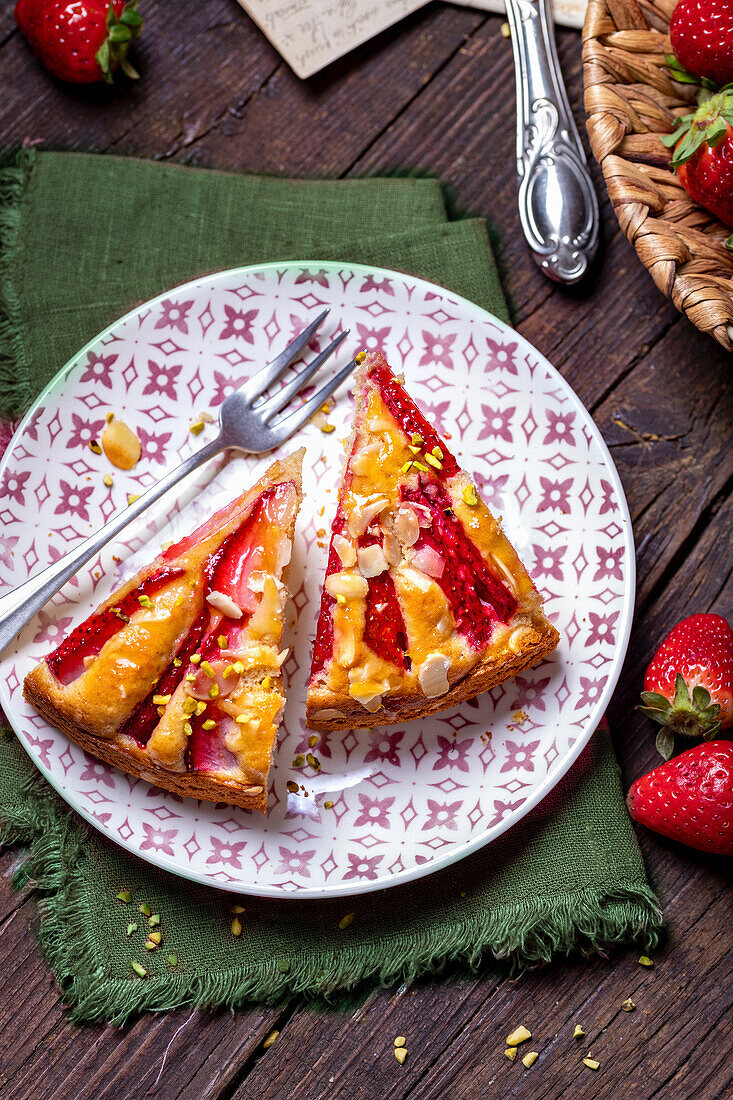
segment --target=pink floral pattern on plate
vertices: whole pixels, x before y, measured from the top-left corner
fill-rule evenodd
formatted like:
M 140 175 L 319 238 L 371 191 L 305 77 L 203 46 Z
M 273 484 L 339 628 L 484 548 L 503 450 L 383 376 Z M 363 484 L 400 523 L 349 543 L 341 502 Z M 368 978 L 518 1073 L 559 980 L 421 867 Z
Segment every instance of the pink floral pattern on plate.
M 522 337 L 481 309 L 432 284 L 391 272 L 345 264 L 290 264 L 223 272 L 172 290 L 112 325 L 71 361 L 21 425 L 0 466 L 0 588 L 18 583 L 83 537 L 215 431 L 195 437 L 187 429 L 200 410 L 215 407 L 326 305 L 332 310 L 316 349 L 343 326 L 355 334 L 345 347 L 379 345 L 482 488 L 546 597 L 547 610 L 563 638 L 553 659 L 479 698 L 432 718 L 391 729 L 326 735 L 315 752 L 323 767 L 293 771 L 293 758 L 305 749 L 304 696 L 330 523 L 351 411 L 349 395 L 341 393 L 330 417 L 338 430 L 329 436 L 310 424 L 283 451 L 306 445 L 305 492 L 292 567 L 293 604 L 287 631 L 289 695 L 278 745 L 267 817 L 170 795 L 93 760 L 35 713 L 22 699 L 22 677 L 68 627 L 157 552 L 160 544 L 189 530 L 257 478 L 270 460 L 235 456 L 212 463 L 93 561 L 31 622 L 0 665 L 0 697 L 24 747 L 62 796 L 112 841 L 164 868 L 224 889 L 270 896 L 331 896 L 377 889 L 428 873 L 469 853 L 510 827 L 553 787 L 591 736 L 617 678 L 625 650 L 633 601 L 633 544 L 627 508 L 613 463 L 593 422 L 560 376 Z M 143 458 L 130 473 L 115 470 L 112 488 L 102 482 L 109 465 L 87 445 L 100 431 L 108 409 L 135 427 L 143 443 Z M 297 773 L 309 796 L 289 794 L 285 785 Z

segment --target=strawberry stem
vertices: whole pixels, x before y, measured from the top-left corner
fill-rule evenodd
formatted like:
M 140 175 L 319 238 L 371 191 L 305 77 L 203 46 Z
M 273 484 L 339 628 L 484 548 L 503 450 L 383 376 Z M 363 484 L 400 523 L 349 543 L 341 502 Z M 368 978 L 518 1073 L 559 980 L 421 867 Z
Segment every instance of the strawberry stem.
M 107 34 L 95 57 L 106 83 L 112 83 L 113 75 L 118 66 L 122 68 L 123 72 L 133 79 L 138 79 L 139 75 L 134 68 L 127 60 L 127 53 L 132 42 L 139 37 L 144 21 L 137 11 L 138 0 L 128 0 L 118 17 L 110 0 L 106 21 Z

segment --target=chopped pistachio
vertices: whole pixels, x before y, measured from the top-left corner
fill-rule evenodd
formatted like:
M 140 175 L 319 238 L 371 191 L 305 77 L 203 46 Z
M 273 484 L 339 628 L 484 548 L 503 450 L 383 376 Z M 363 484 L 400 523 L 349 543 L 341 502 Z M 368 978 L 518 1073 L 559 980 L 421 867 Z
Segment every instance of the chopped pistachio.
M 131 893 L 127 890 L 121 890 L 116 896 L 116 898 L 126 904 L 130 903 L 132 899 Z
M 418 433 L 413 433 L 411 437 L 411 443 L 414 445 L 423 445 L 424 441 L 423 437 Z
M 228 640 L 226 636 L 222 634 L 223 635 L 219 635 L 217 641 L 219 648 L 226 649 L 228 645 Z
M 286 783 L 286 787 L 289 792 L 294 794 L 298 792 L 299 788 L 298 783 L 292 780 L 288 780 Z
M 233 665 L 230 664 L 224 669 L 223 674 L 223 678 L 227 679 L 231 675 L 234 673 Z
M 263 1049 L 269 1049 L 277 1039 L 280 1033 L 278 1030 L 273 1030 L 266 1038 L 263 1043 Z
M 92 452 L 96 454 L 101 454 L 102 450 L 101 446 L 99 442 L 95 440 L 91 440 L 89 443 L 89 447 Z
M 408 448 L 409 449 L 411 453 L 415 455 L 420 454 L 421 450 L 421 448 L 422 447 L 409 445 Z
M 103 478 L 103 482 L 106 487 L 111 488 L 113 485 L 113 479 L 111 474 L 106 473 Z
M 148 937 L 144 945 L 145 949 L 149 951 L 156 950 L 158 945 L 155 941 Z
M 194 674 L 188 673 L 184 679 L 188 682 L 193 682 L 196 680 L 196 676 Z
M 518 1055 L 518 1051 L 516 1047 L 508 1047 L 505 1051 L 505 1055 L 509 1060 L 514 1061 Z
M 141 606 L 145 608 L 149 608 L 152 606 L 152 602 L 149 596 L 143 594 L 138 597 L 138 602 Z
M 394 1040 L 394 1044 L 395 1048 L 404 1047 L 406 1044 L 406 1038 L 403 1036 L 397 1036 Z
M 355 918 L 355 914 L 356 913 L 352 912 L 347 914 L 340 920 L 338 925 L 339 929 L 344 930 L 349 927 Z
M 534 1051 L 530 1051 L 522 1058 L 522 1062 L 526 1068 L 530 1067 L 534 1064 L 538 1057 L 538 1052 Z
M 426 462 L 430 465 L 434 467 L 435 469 L 442 470 L 443 466 L 439 459 L 435 458 L 432 454 L 426 453 L 424 456 Z
M 172 967 L 176 967 L 178 960 L 176 954 L 172 953 L 168 955 L 167 960 L 168 964 Z
M 573 1034 L 573 1038 L 576 1039 L 583 1037 L 585 1033 L 581 1025 L 577 1024 L 576 1023 Z
M 323 433 L 328 434 L 332 434 L 335 430 L 335 425 L 326 422 L 320 424 L 320 429 Z
M 199 420 L 191 424 L 189 429 L 192 434 L 196 435 L 200 434 L 203 430 L 205 425 L 203 421 Z
M 305 757 L 301 754 L 297 754 L 293 760 L 292 767 L 299 768 L 303 766 L 305 761 Z
M 159 931 L 153 931 L 148 934 L 148 940 L 152 941 L 155 945 L 159 945 L 162 939 L 162 933 Z
M 114 418 L 114 413 L 110 411 L 106 415 L 106 421 L 108 424 L 112 422 Z
M 159 706 L 166 706 L 170 701 L 171 697 L 170 693 L 165 695 L 153 695 L 153 701 L 154 705 Z
M 323 808 L 325 809 L 329 809 L 333 808 L 334 804 L 334 802 L 330 800 L 326 800 L 323 804 Z
M 396 1058 L 400 1064 L 404 1064 L 407 1056 L 407 1051 L 405 1047 L 394 1048 L 394 1053 Z
M 475 507 L 478 503 L 478 496 L 475 487 L 470 484 L 463 489 L 462 498 L 464 503 L 471 507 Z
M 440 446 L 435 445 L 432 449 L 432 453 L 437 459 L 441 460 L 444 458 L 444 454 Z
M 241 921 L 239 917 L 235 917 L 231 924 L 231 928 L 232 934 L 236 937 L 240 936 L 243 930 L 243 926 Z
M 147 975 L 147 970 L 136 960 L 132 960 L 131 965 L 132 970 L 140 977 L 143 978 Z
M 306 761 L 311 767 L 317 771 L 321 769 L 321 762 L 314 756 L 312 752 L 308 752 L 306 755 Z
M 364 349 L 355 355 L 355 363 L 358 365 L 362 363 L 366 357 L 367 353 Z
M 407 474 L 413 466 L 413 460 L 409 460 L 404 463 L 400 469 L 400 474 Z
M 335 598 L 336 598 L 337 603 L 341 606 L 345 605 L 347 601 L 345 596 L 341 593 L 337 593 Z
M 157 708 L 157 712 L 160 718 L 161 717 L 165 714 L 165 707 L 163 706 L 158 706 Z
M 421 472 L 426 473 L 430 472 L 428 467 L 423 463 L 419 461 L 415 460 L 412 464 Z
M 141 903 L 138 908 L 140 913 L 147 917 L 151 916 L 151 911 L 150 906 L 146 903 Z
M 149 927 L 154 927 L 160 924 L 161 919 L 159 914 L 153 913 L 148 919 L 148 923 Z
M 202 724 L 202 728 L 205 730 L 209 730 L 213 729 L 216 725 L 215 720 L 211 719 L 206 719 Z
M 196 710 L 197 702 L 191 695 L 182 702 L 182 710 L 185 715 L 189 716 L 193 715 Z
M 182 660 L 179 658 L 175 658 L 174 657 L 173 662 L 174 667 L 179 668 L 182 664 Z
M 204 700 L 199 700 L 196 705 L 196 709 L 195 712 L 197 716 L 201 716 L 205 712 L 207 708 L 207 704 Z
M 190 658 L 190 663 L 197 665 L 201 660 L 201 655 L 195 652 Z
M 646 967 L 653 967 L 654 965 L 653 960 L 649 957 L 645 955 L 641 955 L 638 960 L 639 964 Z
M 215 678 L 215 672 L 212 666 L 208 660 L 203 660 L 201 663 L 201 669 L 207 677 L 211 678 Z
M 126 934 L 128 937 L 132 935 L 137 930 L 138 926 L 136 922 L 130 922 L 127 926 Z
M 319 735 L 313 734 L 308 737 L 307 743 L 309 748 L 313 748 L 319 741 Z
M 636 1006 L 634 1001 L 630 998 L 627 998 L 621 1005 L 622 1010 L 625 1012 L 631 1012 L 635 1010 Z
M 601 1063 L 589 1057 L 587 1057 L 582 1060 L 584 1065 L 590 1069 L 595 1071 L 599 1069 Z
M 183 731 L 185 736 L 188 737 L 192 736 L 193 730 L 192 724 L 187 721 L 183 723 Z
M 139 498 L 140 494 L 136 494 L 128 493 L 127 497 L 128 505 L 131 505 L 136 502 Z
M 506 1040 L 507 1046 L 517 1046 L 523 1042 L 531 1038 L 531 1033 L 524 1025 L 520 1026 L 510 1033 Z
M 274 681 L 272 676 L 268 675 L 264 677 L 261 687 L 265 690 L 269 690 L 272 688 Z
M 210 699 L 213 699 L 219 696 L 220 692 L 219 687 L 217 683 L 213 683 L 210 687 L 208 693 Z
M 245 907 L 239 904 L 235 904 L 230 906 L 230 912 L 235 915 L 239 915 L 245 913 Z

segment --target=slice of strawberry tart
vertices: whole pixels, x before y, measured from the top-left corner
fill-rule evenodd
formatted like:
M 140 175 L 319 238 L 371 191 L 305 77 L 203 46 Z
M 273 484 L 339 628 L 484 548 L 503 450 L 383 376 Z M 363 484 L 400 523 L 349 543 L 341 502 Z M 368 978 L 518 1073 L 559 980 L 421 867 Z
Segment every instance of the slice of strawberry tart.
M 556 648 L 560 636 L 544 614 L 542 600 L 513 547 L 444 442 L 391 371 L 382 353 L 367 354 L 355 379 L 356 406 L 352 436 L 339 493 L 317 629 L 307 699 L 307 726 L 321 730 L 383 726 L 441 711 L 485 691 L 542 660 Z
M 283 613 L 288 596 L 286 578 L 296 517 L 301 499 L 302 450 L 282 462 L 276 461 L 256 485 L 187 537 L 165 549 L 154 562 L 112 594 L 25 678 L 24 695 L 46 719 L 88 752 L 122 770 L 181 795 L 265 811 L 267 804 L 267 785 L 278 722 L 284 702 L 281 673 Z

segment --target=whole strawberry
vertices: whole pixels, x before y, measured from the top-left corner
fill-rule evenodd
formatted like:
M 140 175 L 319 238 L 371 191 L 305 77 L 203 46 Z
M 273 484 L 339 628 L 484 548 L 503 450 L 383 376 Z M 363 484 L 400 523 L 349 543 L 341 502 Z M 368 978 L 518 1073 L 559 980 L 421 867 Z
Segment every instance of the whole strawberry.
M 670 37 L 674 54 L 683 68 L 699 77 L 703 77 L 722 85 L 733 82 L 733 2 L 729 0 L 680 0 L 673 13 L 670 25 Z
M 142 30 L 142 19 L 136 9 L 136 0 L 23 0 L 18 0 L 15 10 L 16 22 L 29 41 L 34 51 L 48 70 L 59 79 L 75 83 L 111 82 L 114 71 L 120 66 L 127 75 L 134 78 L 138 75 L 127 59 L 128 48 Z
M 657 749 L 666 760 L 672 755 L 675 733 L 712 739 L 722 729 L 733 726 L 733 631 L 725 619 L 716 614 L 696 614 L 685 619 L 676 625 L 657 650 L 646 672 L 641 709 L 662 727 L 657 737 Z
M 671 162 L 682 185 L 692 197 L 729 227 L 733 229 L 733 84 L 714 94 L 701 93 L 701 104 L 695 112 L 680 119 L 680 125 L 674 133 L 662 137 L 663 144 L 675 147 Z
M 733 855 L 733 742 L 717 740 L 688 749 L 673 760 L 663 763 L 632 785 L 627 796 L 627 805 L 634 820 L 664 835 L 700 850 L 725 855 Z

